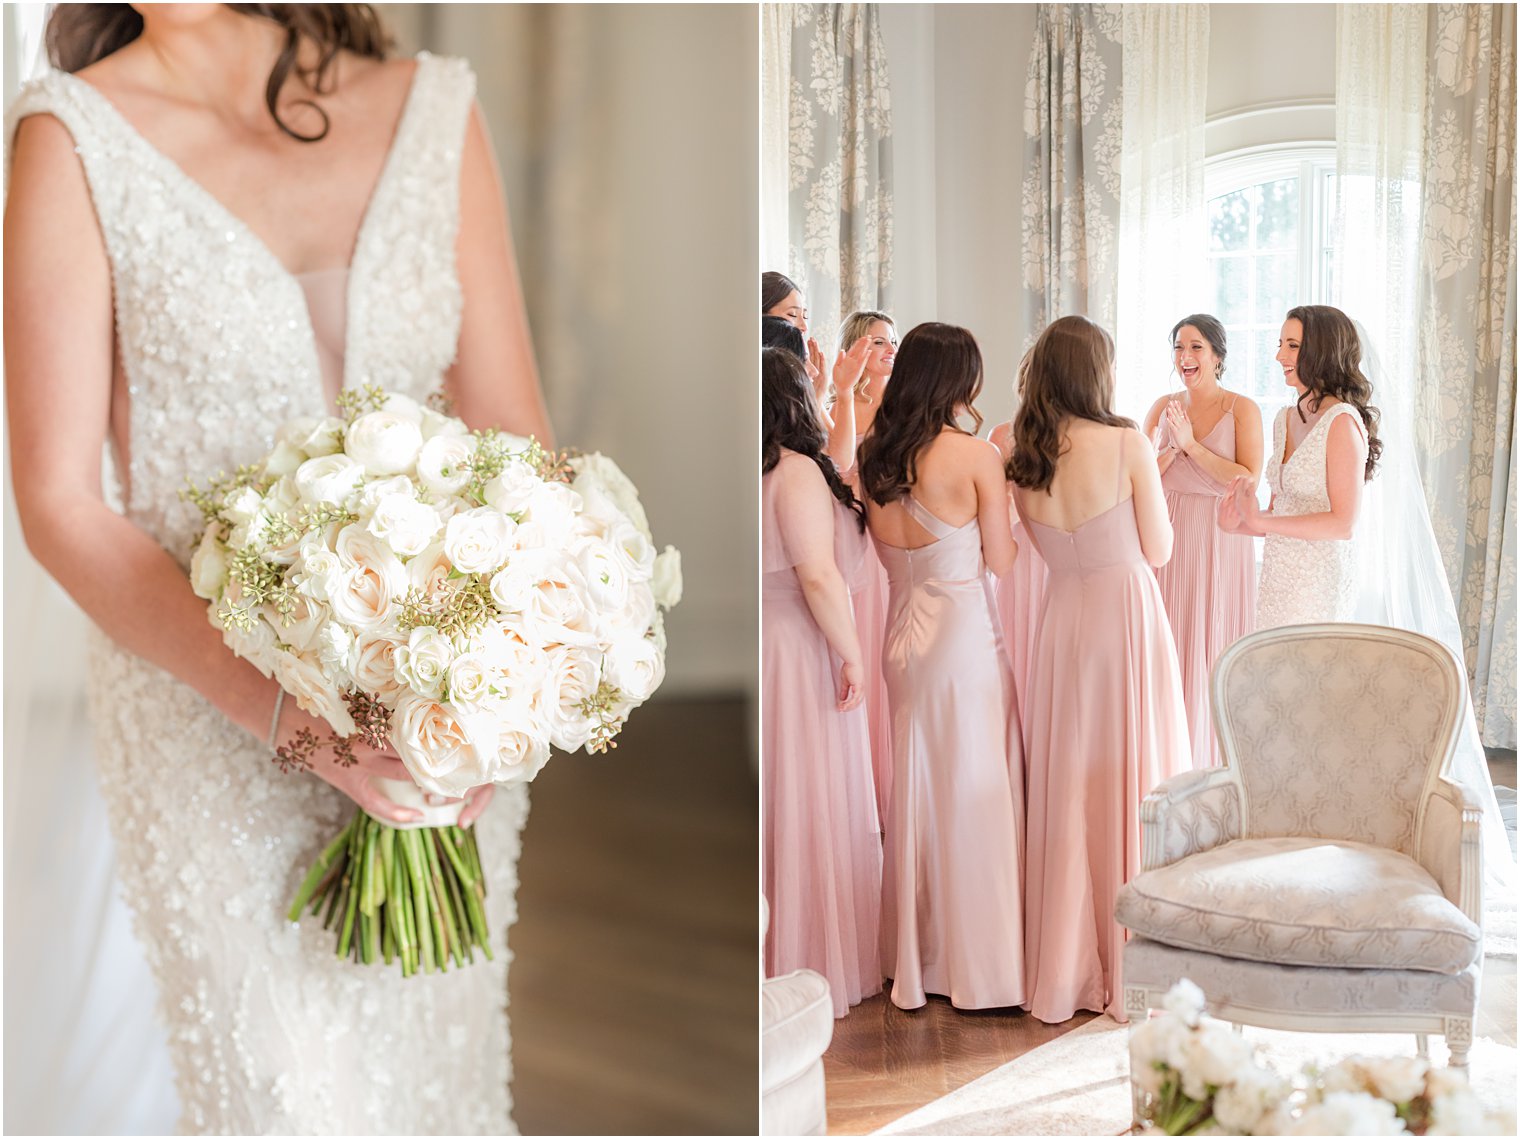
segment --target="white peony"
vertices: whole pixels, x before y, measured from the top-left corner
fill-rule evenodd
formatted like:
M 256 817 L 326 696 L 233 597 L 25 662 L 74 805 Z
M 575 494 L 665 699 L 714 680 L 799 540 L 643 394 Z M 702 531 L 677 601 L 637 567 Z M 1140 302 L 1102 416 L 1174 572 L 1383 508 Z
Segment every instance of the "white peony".
M 422 485 L 434 494 L 451 495 L 459 493 L 470 479 L 470 470 L 466 464 L 477 448 L 474 436 L 455 434 L 437 434 L 424 442 L 417 460 L 417 476 Z
M 655 600 L 662 607 L 668 609 L 679 603 L 683 594 L 683 582 L 680 553 L 675 547 L 667 545 L 663 551 L 656 557 L 652 571 L 652 582 Z
M 432 626 L 423 626 L 411 630 L 407 643 L 396 650 L 394 663 L 396 678 L 419 693 L 436 699 L 441 697 L 451 663 L 455 655 L 452 642 Z
M 414 468 L 423 442 L 417 420 L 390 408 L 392 398 L 384 409 L 359 415 L 348 427 L 345 438 L 345 452 L 370 475 L 380 477 L 410 473 Z
M 403 692 L 397 702 L 391 722 L 391 739 L 408 771 L 420 787 L 432 793 L 458 797 L 474 787 L 491 781 L 490 774 L 497 764 L 498 730 L 491 714 L 461 712 L 442 702 L 411 692 Z
M 454 566 L 462 573 L 492 573 L 506 562 L 510 548 L 509 543 L 514 523 L 495 509 L 478 508 L 456 514 L 449 520 L 444 532 L 443 549 Z
M 293 477 L 302 501 L 314 504 L 325 503 L 345 507 L 350 497 L 363 482 L 364 471 L 360 464 L 345 454 L 337 453 L 309 459 L 298 468 Z
M 663 657 L 649 638 L 638 636 L 619 639 L 607 647 L 604 669 L 607 680 L 621 691 L 626 698 L 641 703 L 649 698 L 664 679 L 665 665 Z
M 601 654 L 594 649 L 562 645 L 548 651 L 542 694 L 550 740 L 554 746 L 568 752 L 584 747 L 589 740 L 599 720 L 581 711 L 580 704 L 595 694 L 599 686 Z
M 296 652 L 277 652 L 274 659 L 274 677 L 301 708 L 317 718 L 325 720 L 339 735 L 346 736 L 356 732 L 356 726 L 336 687 L 326 679 L 319 667 Z
M 216 526 L 209 526 L 191 559 L 190 576 L 193 591 L 203 599 L 214 602 L 220 600 L 227 583 L 228 573 L 228 560 L 227 551 L 218 538 Z
M 409 557 L 419 554 L 424 550 L 443 527 L 443 521 L 435 509 L 409 495 L 393 494 L 381 499 L 377 504 L 366 526 L 367 530 L 384 541 L 396 554 Z

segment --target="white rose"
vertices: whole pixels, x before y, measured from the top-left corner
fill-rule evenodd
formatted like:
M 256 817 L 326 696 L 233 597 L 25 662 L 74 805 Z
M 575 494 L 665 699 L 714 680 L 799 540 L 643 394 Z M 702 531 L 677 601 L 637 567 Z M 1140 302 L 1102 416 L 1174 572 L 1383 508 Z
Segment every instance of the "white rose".
M 312 649 L 323 626 L 328 620 L 329 611 L 326 606 L 305 596 L 298 596 L 290 613 L 285 615 L 279 614 L 273 605 L 267 604 L 261 607 L 265 618 L 276 629 L 279 640 L 303 654 Z
M 507 565 L 490 578 L 490 592 L 498 608 L 504 613 L 525 611 L 531 603 L 532 593 L 535 587 L 535 575 L 529 560 L 515 556 L 510 557 Z
M 435 699 L 441 696 L 450 663 L 455 655 L 451 641 L 431 625 L 412 629 L 407 643 L 395 651 L 395 673 L 397 678 L 417 692 Z
M 651 578 L 655 600 L 662 608 L 669 609 L 679 603 L 683 595 L 683 582 L 680 552 L 674 547 L 668 545 L 654 560 Z
M 599 612 L 619 611 L 627 604 L 629 593 L 629 580 L 624 563 L 610 543 L 592 538 L 584 538 L 571 550 L 586 586 L 586 601 Z
M 529 730 L 508 728 L 500 731 L 494 781 L 505 784 L 530 782 L 539 773 L 550 757 L 549 743 L 545 736 Z
M 489 772 L 495 767 L 498 741 L 494 723 L 490 715 L 461 713 L 446 704 L 412 692 L 405 692 L 398 698 L 391 724 L 391 740 L 411 776 L 425 791 L 457 797 L 474 787 L 490 781 Z
M 393 496 L 400 496 L 415 499 L 416 495 L 414 484 L 411 479 L 405 476 L 394 476 L 367 482 L 361 489 L 355 507 L 355 511 L 361 523 L 367 523 L 381 500 Z
M 656 557 L 652 542 L 632 524 L 622 519 L 612 525 L 608 533 L 608 541 L 618 555 L 630 580 L 637 582 L 647 581 L 652 578 Z
M 587 588 L 575 563 L 566 563 L 552 573 L 541 577 L 530 596 L 530 604 L 522 616 L 532 628 L 537 643 L 547 644 L 556 642 L 590 644 L 599 639 L 596 615 L 588 608 L 586 600 Z
M 339 451 L 341 438 L 344 427 L 343 421 L 334 417 L 301 417 L 288 422 L 279 432 L 277 437 L 279 442 L 301 452 L 307 457 L 314 458 L 333 454 Z
M 367 629 L 381 625 L 390 619 L 394 600 L 405 592 L 407 577 L 405 567 L 384 543 L 358 526 L 350 524 L 338 533 L 334 546 L 343 568 L 338 578 L 329 589 L 329 602 L 337 619 L 351 627 Z
M 620 610 L 598 614 L 595 625 L 596 633 L 603 642 L 609 642 L 626 637 L 642 637 L 655 625 L 658 615 L 652 590 L 648 584 L 641 583 L 632 587 L 626 604 Z
M 454 566 L 462 573 L 492 573 L 507 561 L 513 521 L 492 508 L 477 508 L 457 514 L 450 518 L 445 529 L 443 543 L 444 551 Z
M 396 554 L 410 557 L 422 553 L 444 525 L 436 510 L 410 496 L 397 494 L 382 498 L 376 506 L 367 526 L 368 531 L 385 541 Z
M 191 559 L 190 578 L 193 590 L 197 596 L 209 601 L 219 601 L 227 584 L 228 570 L 228 554 L 217 536 L 216 526 L 207 530 Z
M 263 506 L 263 499 L 257 490 L 250 486 L 244 486 L 235 491 L 225 499 L 221 512 L 222 516 L 235 526 L 247 523 L 259 513 Z
M 421 412 L 420 430 L 425 441 L 438 436 L 459 435 L 470 435 L 470 430 L 461 420 L 440 413 L 424 406 Z
M 307 460 L 298 468 L 293 477 L 302 500 L 309 503 L 346 506 L 350 497 L 363 482 L 364 470 L 355 460 L 344 454 L 336 453 Z
M 352 634 L 336 622 L 326 621 L 318 630 L 314 646 L 324 673 L 334 683 L 341 687 L 351 687 L 355 681 L 354 673 L 358 659 L 358 643 Z
M 313 600 L 324 601 L 329 599 L 334 584 L 342 577 L 345 568 L 335 551 L 329 548 L 319 535 L 312 534 L 305 537 L 299 545 L 297 567 L 291 578 L 297 592 Z
M 549 651 L 542 692 L 550 743 L 566 752 L 577 750 L 588 742 L 599 720 L 582 712 L 580 704 L 595 694 L 600 682 L 600 653 L 595 650 L 569 646 L 559 646 Z
M 466 652 L 454 658 L 447 668 L 448 698 L 451 703 L 457 706 L 484 704 L 491 696 L 491 689 L 494 676 L 483 654 L 474 652 Z
M 531 466 L 519 459 L 511 459 L 506 462 L 501 472 L 486 483 L 484 490 L 485 501 L 493 508 L 507 514 L 523 513 L 543 482 Z
M 356 726 L 336 687 L 327 680 L 320 668 L 295 652 L 280 652 L 275 655 L 274 668 L 275 678 L 304 711 L 329 723 L 339 735 L 347 736 L 356 732 Z
M 402 691 L 402 686 L 395 674 L 395 657 L 403 642 L 382 635 L 358 636 L 356 659 L 352 670 L 356 685 L 390 707 L 394 707 L 395 699 Z
M 533 705 L 544 676 L 548 658 L 536 645 L 524 639 L 506 623 L 489 625 L 473 639 L 472 650 L 482 657 L 493 678 L 493 683 L 501 696 L 520 704 Z
M 648 699 L 664 680 L 665 666 L 663 657 L 646 637 L 623 637 L 608 646 L 604 669 L 607 680 L 622 691 L 626 698 L 639 703 Z
M 387 409 L 360 414 L 350 425 L 345 435 L 345 452 L 371 476 L 385 476 L 411 473 L 414 468 L 422 443 L 421 433 L 416 421 Z
M 470 470 L 466 464 L 476 448 L 476 441 L 471 435 L 439 434 L 425 441 L 417 458 L 417 476 L 422 485 L 435 494 L 452 495 L 459 493 L 470 479 Z
M 427 596 L 431 596 L 442 590 L 449 579 L 449 575 L 453 567 L 444 551 L 442 541 L 434 541 L 405 565 L 409 585 Z

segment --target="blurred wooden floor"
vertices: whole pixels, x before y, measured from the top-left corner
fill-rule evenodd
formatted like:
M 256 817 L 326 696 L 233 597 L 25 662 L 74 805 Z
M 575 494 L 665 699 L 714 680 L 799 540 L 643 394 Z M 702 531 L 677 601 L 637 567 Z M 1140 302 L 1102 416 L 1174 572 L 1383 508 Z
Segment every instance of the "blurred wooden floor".
M 601 756 L 556 756 L 535 782 L 520 867 L 519 910 L 510 980 L 516 1122 L 524 1134 L 756 1134 L 758 1117 L 758 861 L 757 789 L 749 764 L 752 733 L 742 700 L 656 700 L 634 714 L 615 751 Z

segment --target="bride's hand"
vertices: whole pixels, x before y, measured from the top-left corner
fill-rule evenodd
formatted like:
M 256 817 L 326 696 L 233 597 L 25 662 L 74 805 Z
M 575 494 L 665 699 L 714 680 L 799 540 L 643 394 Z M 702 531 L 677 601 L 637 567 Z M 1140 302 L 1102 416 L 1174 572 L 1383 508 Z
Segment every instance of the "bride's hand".
M 406 823 L 419 821 L 423 816 L 417 810 L 397 804 L 381 791 L 374 779 L 384 779 L 411 782 L 411 776 L 394 751 L 378 749 L 358 738 L 350 740 L 354 764 L 343 764 L 336 760 L 329 738 L 333 732 L 330 726 L 296 706 L 294 700 L 287 699 L 282 708 L 277 738 L 282 745 L 290 745 L 304 728 L 322 742 L 309 757 L 310 771 L 316 776 L 342 792 L 373 817 L 387 822 Z

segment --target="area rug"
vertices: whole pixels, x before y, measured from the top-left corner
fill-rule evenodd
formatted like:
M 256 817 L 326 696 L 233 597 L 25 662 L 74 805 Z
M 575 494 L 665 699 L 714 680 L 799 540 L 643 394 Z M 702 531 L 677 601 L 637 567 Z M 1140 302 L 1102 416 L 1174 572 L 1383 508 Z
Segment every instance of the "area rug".
M 876 1130 L 877 1135 L 1120 1135 L 1130 1126 L 1131 1114 L 1128 1080 L 1127 1027 L 1103 1016 Z M 1327 1063 L 1355 1053 L 1371 1055 L 1414 1054 L 1413 1035 L 1292 1033 L 1246 1028 L 1247 1038 L 1261 1045 L 1266 1060 L 1286 1075 L 1312 1059 Z M 1470 1053 L 1472 1083 L 1486 1103 L 1513 1101 L 1518 1059 L 1516 1050 L 1480 1037 Z M 1432 1061 L 1443 1065 L 1448 1057 L 1443 1041 L 1431 1039 Z

